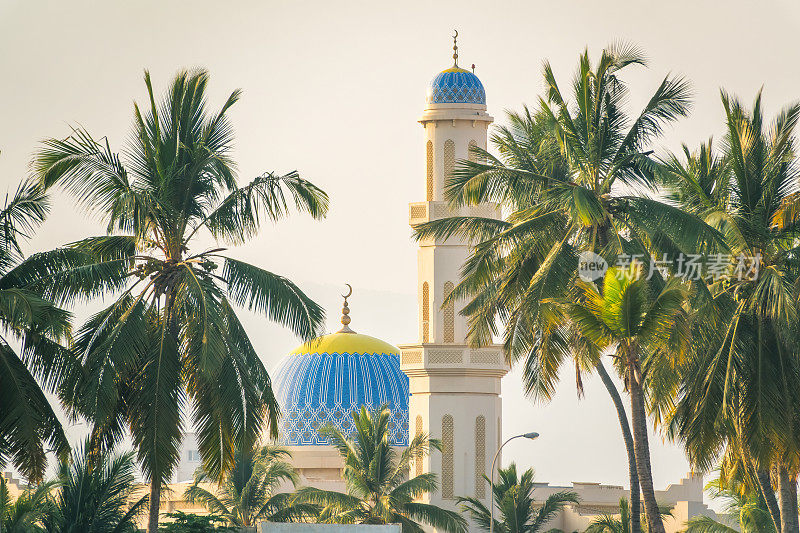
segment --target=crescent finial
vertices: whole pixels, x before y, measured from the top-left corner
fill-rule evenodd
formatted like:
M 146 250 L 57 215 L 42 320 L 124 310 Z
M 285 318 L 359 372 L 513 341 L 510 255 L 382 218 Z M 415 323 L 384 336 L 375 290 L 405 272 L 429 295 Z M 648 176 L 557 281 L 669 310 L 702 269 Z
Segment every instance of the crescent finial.
M 337 333 L 355 333 L 349 326 L 351 319 L 349 316 L 350 310 L 348 304 L 347 298 L 351 296 L 353 292 L 353 287 L 349 284 L 345 284 L 348 288 L 348 294 L 341 294 L 344 299 L 342 310 L 341 322 L 343 326 Z
M 458 31 L 454 29 L 454 34 L 453 38 L 454 44 L 453 48 L 454 52 L 453 56 L 452 56 L 454 60 L 454 67 L 456 68 L 458 67 L 457 63 L 458 57 L 458 50 L 457 43 Z

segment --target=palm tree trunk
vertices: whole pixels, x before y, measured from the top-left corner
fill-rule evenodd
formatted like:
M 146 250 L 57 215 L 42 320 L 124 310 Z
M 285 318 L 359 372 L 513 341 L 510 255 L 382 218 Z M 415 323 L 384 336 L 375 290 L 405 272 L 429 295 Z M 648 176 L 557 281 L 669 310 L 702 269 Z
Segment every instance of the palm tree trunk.
M 153 476 L 150 483 L 149 512 L 149 516 L 147 532 L 150 533 L 158 533 L 158 527 L 160 507 L 161 484 L 157 476 Z
M 789 473 L 785 467 L 781 466 L 779 469 L 779 484 L 780 504 L 781 510 L 780 514 L 781 518 L 781 533 L 800 533 L 800 526 L 798 518 L 797 485 L 797 479 Z
M 623 438 L 625 444 L 628 460 L 630 487 L 630 509 L 631 533 L 641 533 L 641 510 L 639 478 L 636 463 L 633 440 L 627 415 L 622 400 L 616 387 L 601 361 L 597 363 L 597 370 L 599 375 L 609 394 L 616 409 Z
M 762 469 L 756 469 L 756 476 L 761 492 L 774 524 L 776 531 L 781 532 L 781 520 L 780 511 L 771 482 L 769 471 Z
M 631 402 L 634 448 L 636 459 L 637 472 L 639 477 L 649 529 L 651 533 L 666 533 L 655 497 L 652 478 L 647 431 L 647 418 L 645 410 L 644 399 L 641 383 L 641 377 L 635 370 L 634 365 L 630 363 L 629 370 L 630 374 L 629 381 L 629 387 Z

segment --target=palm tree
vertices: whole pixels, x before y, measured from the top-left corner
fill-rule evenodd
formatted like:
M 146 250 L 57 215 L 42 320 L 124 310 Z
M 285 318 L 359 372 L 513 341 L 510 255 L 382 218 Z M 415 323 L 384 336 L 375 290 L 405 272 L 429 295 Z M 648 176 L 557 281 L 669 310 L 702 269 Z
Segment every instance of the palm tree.
M 56 483 L 58 488 L 42 521 L 46 533 L 134 533 L 138 531 L 137 518 L 146 508 L 148 498 L 146 495 L 129 505 L 129 500 L 133 494 L 136 468 L 133 452 L 112 456 L 103 452 L 91 451 L 88 440 L 72 453 L 69 461 L 60 461 Z
M 48 498 L 55 482 L 42 483 L 23 492 L 13 502 L 6 479 L 0 475 L 0 533 L 40 533 L 44 531 L 41 525 L 41 521 L 48 509 Z
M 381 524 L 400 523 L 404 533 L 422 533 L 424 524 L 441 531 L 454 532 L 466 532 L 466 522 L 458 513 L 442 509 L 434 505 L 413 501 L 437 489 L 436 474 L 427 473 L 408 479 L 410 461 L 427 455 L 431 447 L 439 449 L 438 441 L 428 439 L 426 434 L 417 434 L 399 455 L 390 445 L 388 426 L 391 411 L 385 406 L 372 413 L 362 406 L 360 411 L 353 411 L 354 433 L 352 440 L 335 427 L 327 426 L 320 429 L 320 434 L 327 437 L 343 458 L 345 465 L 343 476 L 347 486 L 347 493 L 309 488 L 300 489 L 299 495 L 306 501 L 324 506 L 319 520 L 325 522 L 355 524 Z
M 242 528 L 254 526 L 260 521 L 279 522 L 292 522 L 317 517 L 319 509 L 314 505 L 295 501 L 295 495 L 288 493 L 274 493 L 283 482 L 290 482 L 296 487 L 298 478 L 293 466 L 284 459 L 292 457 L 287 450 L 272 446 L 265 446 L 253 452 L 237 452 L 234 466 L 218 489 L 213 492 L 203 488 L 200 484 L 211 481 L 201 469 L 197 471 L 193 485 L 186 489 L 185 494 L 187 501 L 194 503 L 199 502 L 210 512 L 226 519 L 230 525 Z
M 693 517 L 688 521 L 685 533 L 777 533 L 766 503 L 758 490 L 741 483 L 728 483 L 721 477 L 709 482 L 706 486 L 706 491 L 715 499 L 721 498 L 726 500 L 724 508 L 725 515 L 733 519 L 727 524 L 707 516 L 701 515 Z M 738 528 L 733 527 L 734 522 Z
M 70 363 L 68 353 L 59 346 L 58 342 L 69 338 L 71 314 L 57 307 L 32 286 L 31 282 L 40 279 L 40 257 L 36 255 L 25 259 L 20 246 L 44 220 L 49 210 L 49 201 L 42 188 L 31 182 L 22 182 L 10 200 L 8 196 L 0 212 L 0 332 L 0 470 L 10 462 L 30 481 L 41 481 L 46 465 L 45 444 L 63 458 L 69 451 L 69 446 L 61 425 L 38 383 L 36 377 L 52 392 L 57 387 Z M 12 347 L 13 343 L 22 347 L 19 353 Z
M 645 390 L 664 389 L 675 390 L 677 372 L 664 372 L 662 368 L 673 369 L 681 367 L 690 347 L 690 328 L 687 307 L 689 293 L 683 280 L 674 277 L 663 285 L 646 279 L 641 274 L 641 265 L 633 263 L 628 269 L 610 268 L 607 272 L 602 286 L 603 292 L 593 283 L 578 281 L 575 288 L 574 304 L 569 306 L 568 314 L 582 338 L 590 342 L 599 354 L 612 348 L 616 367 L 624 379 L 630 397 L 632 426 L 637 469 L 642 485 L 643 493 L 652 497 L 645 497 L 645 508 L 650 529 L 658 531 L 658 525 L 663 526 L 658 505 L 652 506 L 654 498 L 648 441 Z
M 200 515 L 178 511 L 164 515 L 170 520 L 161 524 L 159 533 L 229 533 L 235 530 L 223 524 L 227 522 L 224 518 L 214 515 Z
M 621 498 L 619 504 L 619 518 L 616 518 L 614 515 L 606 514 L 594 519 L 584 533 L 630 533 L 630 507 L 627 498 Z
M 233 135 L 226 113 L 237 101 L 241 92 L 234 91 L 216 114 L 207 112 L 205 98 L 208 74 L 200 70 L 178 73 L 161 103 L 156 102 L 148 72 L 144 74 L 150 104 L 143 109 L 134 105 L 134 133 L 122 157 L 113 151 L 107 141 L 99 142 L 83 129 L 75 129 L 67 139 L 49 139 L 34 156 L 33 167 L 42 186 L 61 186 L 76 197 L 79 206 L 107 221 L 107 235 L 86 238 L 56 252 L 77 255 L 73 265 L 65 261 L 49 280 L 47 293 L 63 301 L 113 296 L 113 303 L 87 320 L 74 341 L 74 349 L 82 361 L 84 369 L 64 387 L 63 400 L 72 413 L 93 421 L 93 445 L 109 447 L 129 430 L 144 472 L 150 483 L 149 533 L 157 531 L 161 488 L 178 462 L 184 407 L 186 403 L 199 437 L 199 447 L 205 470 L 218 479 L 233 465 L 235 446 L 250 446 L 261 434 L 266 418 L 274 435 L 278 410 L 268 375 L 233 307 L 243 307 L 289 327 L 304 340 L 315 335 L 323 323 L 324 311 L 287 278 L 225 255 L 225 245 L 240 245 L 256 234 L 263 220 L 277 221 L 287 216 L 292 206 L 318 219 L 326 215 L 328 195 L 294 172 L 283 175 L 267 173 L 238 188 L 230 152 Z M 202 231 L 218 243 L 209 249 L 198 241 Z
M 693 363 L 688 367 L 672 425 L 672 433 L 683 440 L 692 462 L 701 469 L 710 467 L 722 453 L 729 465 L 737 464 L 753 473 L 778 531 L 795 533 L 799 530 L 796 485 L 800 453 L 800 366 L 796 357 L 800 352 L 797 305 L 800 288 L 800 265 L 796 203 L 800 173 L 796 159 L 794 133 L 800 113 L 800 104 L 793 104 L 782 110 L 771 124 L 765 124 L 759 92 L 750 111 L 738 99 L 722 91 L 721 97 L 726 116 L 726 132 L 720 156 L 713 154 L 711 142 L 694 155 L 686 149 L 686 164 L 676 158 L 665 162 L 665 171 L 670 177 L 674 197 L 721 231 L 733 255 L 748 268 L 748 272 L 733 272 L 710 283 L 711 300 L 700 310 L 705 320 L 698 323 Z M 701 173 L 697 160 L 717 161 L 714 172 Z M 769 473 L 775 472 L 780 502 L 779 510 Z
M 499 533 L 540 533 L 548 522 L 554 518 L 566 505 L 580 503 L 576 493 L 569 491 L 558 492 L 549 496 L 540 506 L 533 500 L 534 482 L 534 469 L 527 469 L 520 478 L 517 472 L 516 463 L 511 463 L 506 469 L 500 468 L 498 472 L 499 481 L 493 486 L 493 503 L 498 509 L 493 530 Z M 456 499 L 462 506 L 462 510 L 470 514 L 474 522 L 484 530 L 488 531 L 491 518 L 490 510 L 479 499 L 472 497 L 460 497 Z
M 509 215 L 505 221 L 471 216 L 445 218 L 416 226 L 417 239 L 458 235 L 475 243 L 474 252 L 463 267 L 463 279 L 449 297 L 469 300 L 462 312 L 470 317 L 469 342 L 478 345 L 491 343 L 499 322 L 505 326 L 504 343 L 510 361 L 523 361 L 526 390 L 535 399 L 549 400 L 555 391 L 562 362 L 573 356 L 580 394 L 582 372 L 597 370 L 615 405 L 628 452 L 632 503 L 632 530 L 640 533 L 638 497 L 641 473 L 637 473 L 633 439 L 622 401 L 598 354 L 587 350 L 560 318 L 559 303 L 574 284 L 580 252 L 595 252 L 613 265 L 619 257 L 639 254 L 648 266 L 651 254 L 694 252 L 705 242 L 721 237 L 697 216 L 643 194 L 655 188 L 657 164 L 649 147 L 665 125 L 685 115 L 689 106 L 689 86 L 682 78 L 665 77 L 642 110 L 632 119 L 624 108 L 629 91 L 621 76 L 627 67 L 647 64 L 643 54 L 633 46 L 615 45 L 604 50 L 596 66 L 584 51 L 572 86 L 572 98 L 562 92 L 548 63 L 543 67 L 547 93 L 536 110 L 509 114 L 510 127 L 499 129 L 492 139 L 500 157 L 475 148 L 476 161 L 462 161 L 447 183 L 446 198 L 454 209 L 490 202 L 499 203 Z M 650 479 L 642 479 L 642 490 L 651 510 L 657 508 Z M 650 521 L 660 533 L 657 515 Z

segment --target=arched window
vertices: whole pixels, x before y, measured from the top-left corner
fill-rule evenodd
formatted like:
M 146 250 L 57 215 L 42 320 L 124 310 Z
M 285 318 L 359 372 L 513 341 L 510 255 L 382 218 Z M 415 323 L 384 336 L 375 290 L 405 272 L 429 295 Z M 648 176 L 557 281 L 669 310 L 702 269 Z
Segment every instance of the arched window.
M 434 172 L 433 161 L 433 143 L 429 140 L 426 144 L 426 201 L 433 201 L 434 189 L 434 185 L 433 176 Z
M 486 472 L 486 421 L 485 416 L 481 415 L 476 418 L 475 427 L 475 497 L 481 499 L 485 498 L 486 494 L 486 488 L 484 476 Z
M 444 145 L 444 154 L 443 158 L 444 162 L 443 168 L 444 172 L 444 184 L 446 188 L 447 181 L 450 177 L 455 165 L 455 145 L 453 140 L 448 139 Z
M 446 343 L 454 343 L 454 306 L 452 300 L 446 303 L 443 309 L 444 326 L 443 327 L 443 341 Z M 443 294 L 443 298 L 446 299 L 454 289 L 453 283 L 448 281 L 444 285 Z
M 415 470 L 417 476 L 422 475 L 423 471 L 423 455 L 420 451 L 417 455 L 415 459 Z M 422 434 L 423 428 L 423 421 L 421 415 L 417 415 L 415 423 L 416 426 L 415 431 L 415 435 L 418 436 Z
M 424 282 L 422 288 L 422 343 L 429 343 L 429 331 L 430 309 L 430 291 L 428 282 Z
M 454 440 L 454 428 L 453 417 L 449 414 L 442 417 L 442 483 L 441 487 L 443 499 L 454 499 L 454 452 L 453 448 Z
M 472 162 L 477 162 L 477 155 L 473 152 L 473 148 L 477 148 L 477 144 L 475 140 L 471 140 L 469 143 L 468 148 L 468 160 Z

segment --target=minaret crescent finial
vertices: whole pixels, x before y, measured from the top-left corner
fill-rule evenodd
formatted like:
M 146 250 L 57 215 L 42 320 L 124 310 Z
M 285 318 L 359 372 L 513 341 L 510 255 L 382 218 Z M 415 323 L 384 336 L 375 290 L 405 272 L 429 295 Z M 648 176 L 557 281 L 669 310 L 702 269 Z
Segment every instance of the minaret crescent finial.
M 343 294 L 344 301 L 343 305 L 342 312 L 341 322 L 343 326 L 337 333 L 356 333 L 348 327 L 350 322 L 351 322 L 351 318 L 349 316 L 350 310 L 348 304 L 347 298 L 351 296 L 353 292 L 352 286 L 346 283 L 345 285 L 349 288 L 347 295 Z
M 453 56 L 454 62 L 454 67 L 458 67 L 457 61 L 458 59 L 458 50 L 457 43 L 458 31 L 454 30 L 455 34 L 454 32 L 453 40 L 454 44 L 453 48 L 454 52 Z

